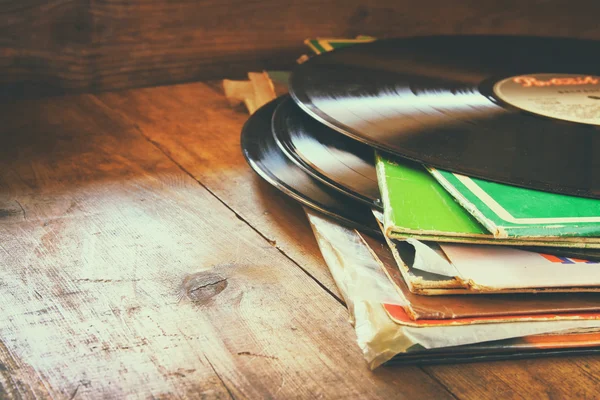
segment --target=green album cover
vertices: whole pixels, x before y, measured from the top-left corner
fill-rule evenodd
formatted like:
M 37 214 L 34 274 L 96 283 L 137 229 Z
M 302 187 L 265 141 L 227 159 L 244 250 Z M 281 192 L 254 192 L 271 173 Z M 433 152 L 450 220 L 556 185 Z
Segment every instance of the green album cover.
M 421 165 L 377 152 L 376 157 L 377 174 L 384 211 L 381 216 L 384 232 L 389 238 L 400 239 L 413 238 L 430 241 L 531 246 L 573 247 L 580 248 L 600 248 L 600 237 L 577 237 L 549 235 L 540 235 L 536 237 L 495 237 L 479 221 L 457 202 L 453 196 Z
M 558 236 L 559 237 L 572 236 L 595 237 L 600 236 L 600 200 L 552 193 L 529 189 L 483 180 L 428 167 L 430 173 L 463 207 L 497 238 Z

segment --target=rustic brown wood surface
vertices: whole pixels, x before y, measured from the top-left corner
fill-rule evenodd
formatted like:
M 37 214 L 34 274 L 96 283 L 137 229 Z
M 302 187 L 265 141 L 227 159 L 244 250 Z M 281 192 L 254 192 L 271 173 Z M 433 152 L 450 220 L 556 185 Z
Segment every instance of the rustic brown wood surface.
M 231 109 L 219 86 L 196 83 L 184 85 L 152 88 L 126 92 L 106 93 L 98 96 L 100 101 L 131 124 L 137 126 L 140 132 L 204 186 L 286 255 L 292 259 L 302 261 L 299 265 L 330 290 L 338 293 L 334 283 L 323 263 L 321 255 L 307 220 L 300 206 L 257 177 L 247 165 L 240 150 L 239 131 L 248 117 L 247 113 Z
M 212 193 L 205 183 L 196 181 L 143 134 L 142 128 L 91 95 L 6 104 L 2 111 L 0 159 L 0 288 L 0 396 L 4 398 L 69 397 L 121 398 L 134 394 L 140 397 L 276 398 L 357 397 L 452 398 L 445 388 L 419 368 L 411 367 L 370 372 L 364 365 L 343 305 L 300 267 L 283 253 L 265 235 Z M 208 160 L 201 162 L 204 169 L 219 169 L 234 176 L 236 170 L 250 182 L 237 195 L 251 204 L 261 194 L 267 200 L 272 194 L 254 180 L 234 146 L 227 146 L 232 158 L 217 165 Z M 215 105 L 213 117 L 225 123 L 219 134 L 224 138 L 237 138 L 243 115 L 216 115 L 226 107 L 224 98 L 211 91 Z M 198 140 L 209 140 L 216 132 L 204 121 L 193 128 Z M 280 203 L 300 222 L 301 214 L 296 206 L 277 198 L 269 204 L 276 210 Z M 304 241 L 313 240 L 306 230 L 290 227 L 286 235 Z M 197 85 L 189 88 L 190 97 L 201 86 Z
M 232 109 L 216 85 L 198 83 L 98 95 L 84 95 L 7 103 L 0 112 L 3 123 L 0 127 L 0 310 L 0 398 L 122 398 L 126 396 L 146 398 L 310 398 L 534 398 L 595 397 L 600 385 L 595 375 L 600 358 L 586 357 L 423 367 L 383 367 L 374 372 L 368 370 L 356 343 L 354 334 L 300 207 L 262 182 L 245 163 L 239 150 L 239 132 L 248 115 Z
M 292 0 L 288 1 L 274 0 L 249 1 L 245 0 L 101 0 L 1 0 L 0 5 L 0 97 L 117 89 L 211 78 L 243 76 L 248 71 L 264 68 L 288 68 L 303 50 L 302 41 L 308 37 L 370 35 L 382 37 L 448 33 L 487 33 L 559 35 L 600 39 L 600 28 L 596 20 L 600 6 L 596 0 L 464 0 L 458 1 L 436 0 Z

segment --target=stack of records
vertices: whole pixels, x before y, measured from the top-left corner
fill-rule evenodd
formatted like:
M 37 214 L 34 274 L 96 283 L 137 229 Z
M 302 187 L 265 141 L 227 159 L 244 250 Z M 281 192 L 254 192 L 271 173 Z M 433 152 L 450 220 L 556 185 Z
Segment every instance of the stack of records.
M 600 131 L 600 42 L 570 39 L 509 36 L 433 36 L 398 39 L 315 40 L 307 42 L 316 54 L 298 65 L 289 76 L 288 92 L 258 109 L 244 126 L 241 139 L 243 152 L 250 166 L 265 180 L 304 205 L 325 259 L 354 319 L 359 343 L 371 368 L 386 362 L 422 363 L 600 352 Z

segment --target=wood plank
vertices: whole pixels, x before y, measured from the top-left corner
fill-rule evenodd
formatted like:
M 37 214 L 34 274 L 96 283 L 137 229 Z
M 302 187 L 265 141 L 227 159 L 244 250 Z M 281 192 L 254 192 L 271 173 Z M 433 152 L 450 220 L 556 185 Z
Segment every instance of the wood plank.
M 596 370 L 600 365 L 600 357 L 594 356 L 571 358 L 555 358 L 468 364 L 457 367 L 449 365 L 430 367 L 425 367 L 426 371 L 437 378 L 453 393 L 457 394 L 462 399 L 534 398 L 539 399 L 574 398 L 597 398 L 600 388 L 600 380 L 597 376 Z
M 524 1 L 467 0 L 452 2 L 441 0 L 422 0 L 417 4 L 409 0 L 317 0 L 289 1 L 267 0 L 256 1 L 238 0 L 124 0 L 91 1 L 87 0 L 4 0 L 0 5 L 0 94 L 6 96 L 85 91 L 97 91 L 226 77 L 241 77 L 248 71 L 266 68 L 289 68 L 303 51 L 302 41 L 308 37 L 323 36 L 350 37 L 361 34 L 382 37 L 458 33 L 492 33 L 558 35 L 600 39 L 600 29 L 595 18 L 600 7 L 595 0 L 583 0 L 574 5 L 568 0 L 532 0 Z
M 88 50 L 92 39 L 92 25 L 88 2 L 79 0 L 9 0 L 0 2 L 0 98 L 46 94 L 60 94 L 73 88 L 90 85 L 89 66 L 84 55 Z
M 321 283 L 334 293 L 339 293 L 322 258 L 316 241 L 301 207 L 258 177 L 249 167 L 242 156 L 240 145 L 240 131 L 248 116 L 247 112 L 232 110 L 218 87 L 199 83 L 101 94 L 97 97 L 108 107 L 139 128 L 143 135 L 156 144 L 188 172 L 283 252 L 297 262 Z
M 141 134 L 135 126 L 125 122 L 91 96 L 8 103 L 0 111 L 0 251 L 0 392 L 2 398 L 121 398 L 128 397 L 157 398 L 259 398 L 366 397 L 449 398 L 448 392 L 416 367 L 370 373 L 364 364 L 343 306 L 201 186 L 182 171 Z M 197 135 L 209 136 L 205 121 L 195 127 Z

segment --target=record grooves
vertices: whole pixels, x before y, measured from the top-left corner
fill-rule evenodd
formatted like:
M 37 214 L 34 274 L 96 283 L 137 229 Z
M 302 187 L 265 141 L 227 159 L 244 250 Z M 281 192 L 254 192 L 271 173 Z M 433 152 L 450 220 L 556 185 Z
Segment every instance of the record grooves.
M 272 127 L 276 142 L 289 159 L 313 177 L 351 197 L 378 209 L 382 209 L 374 162 L 374 150 L 370 147 L 349 138 L 329 128 L 306 115 L 293 101 L 290 97 L 286 96 L 277 107 L 273 116 Z
M 312 117 L 347 136 L 372 146 L 421 163 L 475 177 L 540 190 L 600 199 L 600 99 L 600 42 L 588 40 L 510 36 L 432 36 L 384 40 L 354 46 L 319 55 L 296 67 L 290 79 L 290 93 L 298 105 Z
M 370 208 L 366 205 L 351 199 L 341 193 L 322 184 L 312 178 L 291 161 L 287 159 L 275 142 L 271 129 L 271 121 L 274 111 L 281 100 L 277 99 L 260 108 L 248 120 L 242 129 L 241 144 L 243 153 L 248 163 L 256 173 L 272 185 L 297 201 L 345 224 L 365 231 L 381 235 Z

